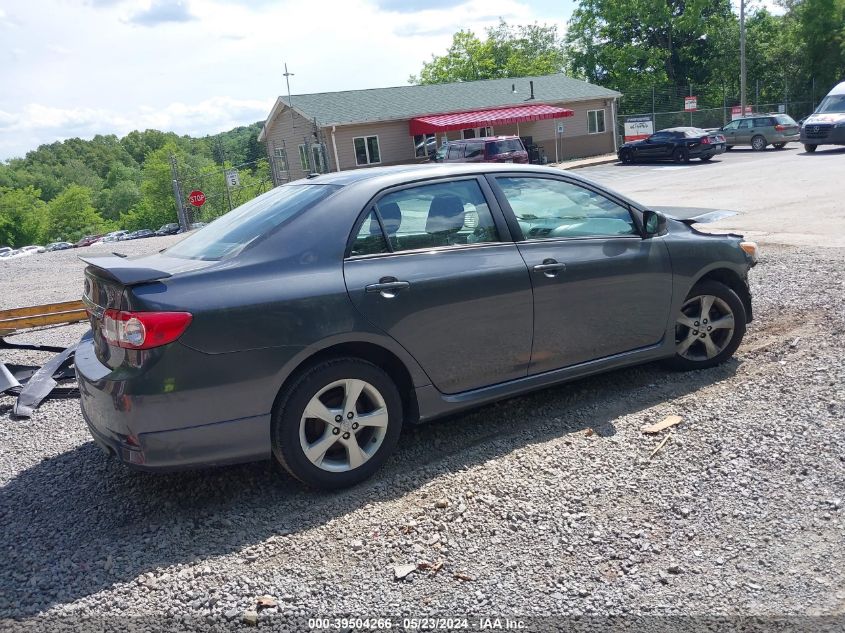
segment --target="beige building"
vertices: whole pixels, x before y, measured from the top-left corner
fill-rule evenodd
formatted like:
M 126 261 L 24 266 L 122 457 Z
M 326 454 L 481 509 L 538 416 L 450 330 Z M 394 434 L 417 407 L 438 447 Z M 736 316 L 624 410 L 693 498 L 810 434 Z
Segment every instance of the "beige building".
M 559 74 L 544 76 L 309 94 L 278 98 L 259 136 L 266 144 L 276 183 L 301 178 L 312 172 L 338 171 L 380 165 L 426 162 L 433 151 L 448 140 L 483 136 L 518 135 L 529 145 L 537 146 L 532 157 L 550 162 L 616 151 L 613 130 L 616 102 L 620 93 Z

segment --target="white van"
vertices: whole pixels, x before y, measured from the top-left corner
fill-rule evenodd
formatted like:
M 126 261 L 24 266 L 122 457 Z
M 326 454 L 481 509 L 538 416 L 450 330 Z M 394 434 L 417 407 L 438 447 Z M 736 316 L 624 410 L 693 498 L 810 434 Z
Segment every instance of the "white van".
M 821 102 L 815 112 L 806 119 L 801 127 L 800 134 L 800 140 L 807 152 L 814 152 L 818 145 L 845 145 L 845 82 L 841 82 L 831 90 L 829 94 Z

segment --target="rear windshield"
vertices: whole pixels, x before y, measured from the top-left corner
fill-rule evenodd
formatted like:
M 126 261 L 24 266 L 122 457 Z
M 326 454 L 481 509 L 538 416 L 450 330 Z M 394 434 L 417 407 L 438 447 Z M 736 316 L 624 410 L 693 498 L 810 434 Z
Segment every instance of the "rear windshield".
M 789 116 L 784 114 L 780 114 L 775 117 L 778 124 L 794 126 L 797 125 L 793 118 Z
M 693 138 L 707 135 L 707 132 L 705 130 L 698 128 L 688 128 L 684 130 L 684 135 L 688 138 Z
M 845 113 L 845 94 L 841 95 L 828 95 L 821 103 L 815 113 Z
M 240 252 L 251 243 L 318 202 L 326 198 L 340 187 L 334 185 L 282 185 L 232 210 L 165 251 L 170 256 L 189 259 L 210 260 L 219 260 L 231 257 Z
M 513 139 L 509 140 L 492 141 L 488 143 L 488 155 L 495 155 L 525 150 L 520 140 Z

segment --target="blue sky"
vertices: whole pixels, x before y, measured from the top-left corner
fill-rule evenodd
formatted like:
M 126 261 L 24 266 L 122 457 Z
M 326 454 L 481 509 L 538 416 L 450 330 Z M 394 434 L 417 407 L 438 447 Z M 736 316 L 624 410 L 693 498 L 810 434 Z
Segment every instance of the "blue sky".
M 284 91 L 283 64 L 289 64 L 292 93 L 302 93 L 401 85 L 433 55 L 445 52 L 455 31 L 468 28 L 479 33 L 502 18 L 515 25 L 537 21 L 557 25 L 562 33 L 576 3 L 570 0 L 215 0 L 0 0 L 0 160 L 22 155 L 41 144 L 76 136 L 87 138 L 99 133 L 125 134 L 133 129 L 155 128 L 200 136 L 265 119 L 276 97 Z

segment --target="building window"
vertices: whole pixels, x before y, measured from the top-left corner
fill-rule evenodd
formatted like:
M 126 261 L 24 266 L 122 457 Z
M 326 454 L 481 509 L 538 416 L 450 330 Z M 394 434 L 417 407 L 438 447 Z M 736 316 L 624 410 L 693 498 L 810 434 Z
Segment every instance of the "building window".
M 274 157 L 277 159 L 276 164 L 278 171 L 288 171 L 288 165 L 287 161 L 286 150 L 282 148 L 274 148 Z
M 428 157 L 428 156 L 436 151 L 436 138 L 435 134 L 426 134 L 422 135 L 415 135 L 414 137 L 415 157 L 422 158 Z
M 310 172 L 310 163 L 307 148 L 305 144 L 298 145 L 299 151 L 300 162 L 302 171 Z
M 355 152 L 357 165 L 362 165 L 377 164 L 381 162 L 380 156 L 378 136 L 368 136 L 366 137 L 357 137 L 353 139 L 354 148 Z
M 473 127 L 469 129 L 465 129 L 461 130 L 461 138 L 464 139 L 471 139 L 476 137 L 476 131 Z
M 588 111 L 588 134 L 605 133 L 605 113 L 604 108 L 600 110 L 592 110 Z
M 325 157 L 324 146 L 320 144 L 315 144 L 311 146 L 314 170 L 319 173 L 324 173 L 328 172 Z

